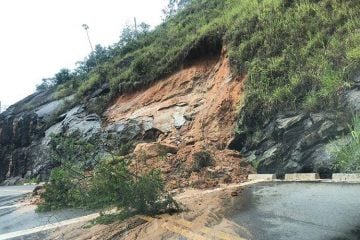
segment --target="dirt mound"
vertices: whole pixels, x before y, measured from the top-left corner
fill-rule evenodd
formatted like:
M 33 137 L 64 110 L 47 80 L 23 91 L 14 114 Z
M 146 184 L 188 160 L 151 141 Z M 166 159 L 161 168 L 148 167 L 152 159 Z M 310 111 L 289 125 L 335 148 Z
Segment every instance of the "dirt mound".
M 237 115 L 243 100 L 243 82 L 245 77 L 234 77 L 231 72 L 228 59 L 225 52 L 218 58 L 200 60 L 170 76 L 158 82 L 148 89 L 119 97 L 106 113 L 107 120 L 109 124 L 131 119 L 142 123 L 142 126 L 147 126 L 147 132 L 156 133 L 154 141 L 179 147 L 177 153 L 162 153 L 155 157 L 145 158 L 137 155 L 136 171 L 145 171 L 151 168 L 159 168 L 165 174 L 169 189 L 180 187 L 191 186 L 203 188 L 217 185 L 221 183 L 240 182 L 245 180 L 248 173 L 253 169 L 241 160 L 241 156 L 236 152 L 225 149 L 234 132 Z M 200 152 L 205 152 L 211 157 L 211 164 L 202 166 L 194 171 L 195 156 Z

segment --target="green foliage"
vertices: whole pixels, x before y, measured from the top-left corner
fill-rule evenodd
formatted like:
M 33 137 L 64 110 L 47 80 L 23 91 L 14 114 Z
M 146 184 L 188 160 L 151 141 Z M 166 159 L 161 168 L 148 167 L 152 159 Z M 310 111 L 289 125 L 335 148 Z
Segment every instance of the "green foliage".
M 129 142 L 124 143 L 120 145 L 120 146 L 116 152 L 117 155 L 124 156 L 130 154 L 132 151 L 133 153 L 134 147 L 134 142 L 129 141 Z
M 99 88 L 103 83 L 110 83 L 111 89 L 110 97 L 108 101 L 117 94 L 134 91 L 148 86 L 155 81 L 179 68 L 191 51 L 205 38 L 221 38 L 221 26 L 216 22 L 220 21 L 225 5 L 223 1 L 207 1 L 204 0 L 187 3 L 189 1 L 177 1 L 175 2 L 178 13 L 150 32 L 148 24 L 142 23 L 137 26 L 128 26 L 123 29 L 119 42 L 106 49 L 101 49 L 97 50 L 84 61 L 78 63 L 78 68 L 73 71 L 73 85 L 67 85 L 68 91 L 59 88 L 56 90 L 65 93 L 78 93 L 78 99 Z M 96 60 L 103 59 L 102 61 L 98 61 L 98 66 L 94 66 L 93 55 L 96 55 Z M 186 3 L 188 7 L 184 7 Z
M 26 184 L 37 184 L 41 181 L 39 179 L 35 178 L 26 178 L 23 183 Z
M 343 90 L 350 86 L 354 75 L 358 73 L 360 61 L 360 35 L 358 30 L 360 26 L 360 5 L 354 1 L 332 0 L 259 0 L 249 1 L 227 0 L 222 1 L 212 0 L 182 1 L 170 0 L 167 11 L 169 16 L 166 21 L 150 32 L 147 25 L 129 26 L 123 30 L 119 42 L 108 48 L 100 48 L 95 51 L 96 58 L 101 59 L 97 67 L 93 63 L 93 55 L 80 64 L 78 69 L 73 72 L 75 84 L 66 86 L 71 90 L 57 89 L 63 94 L 77 93 L 79 99 L 97 89 L 105 83 L 109 83 L 111 88 L 110 95 L 104 102 L 109 102 L 116 95 L 148 87 L 154 82 L 178 69 L 196 50 L 207 45 L 214 47 L 211 42 L 219 43 L 226 46 L 233 71 L 238 74 L 247 74 L 247 80 L 245 84 L 246 96 L 242 115 L 246 125 L 250 126 L 261 125 L 267 118 L 281 109 L 293 110 L 300 109 L 315 111 L 330 107 L 337 107 L 338 98 Z M 210 48 L 203 52 L 211 52 Z
M 126 212 L 132 212 L 146 214 L 155 214 L 171 208 L 177 208 L 176 204 L 168 195 L 164 194 L 164 183 L 161 177 L 160 172 L 155 170 L 141 176 L 137 176 L 130 172 L 128 168 L 128 161 L 123 159 L 116 163 L 102 163 L 99 167 L 95 169 L 90 195 L 101 196 L 91 202 L 97 206 L 101 206 L 114 205 Z
M 349 126 L 350 131 L 351 135 L 351 139 L 348 143 L 341 146 L 339 148 L 335 153 L 336 157 L 336 161 L 335 170 L 340 172 L 351 173 L 356 173 L 360 172 L 360 117 L 356 115 L 353 119 L 352 126 Z
M 64 167 L 59 167 L 53 169 L 50 176 L 50 182 L 45 185 L 45 192 L 41 196 L 44 201 L 44 203 L 39 206 L 37 210 L 38 212 L 55 210 L 63 208 L 74 207 L 82 202 L 82 188 L 80 187 L 76 178 L 78 175 L 68 168 Z
M 37 91 L 44 91 L 50 89 L 52 86 L 53 88 L 53 79 L 51 78 L 43 78 L 41 84 L 37 85 L 36 88 Z
M 46 211 L 68 207 L 100 208 L 113 207 L 117 207 L 122 210 L 122 216 L 128 216 L 139 213 L 144 214 L 155 214 L 173 209 L 178 209 L 176 202 L 167 194 L 165 193 L 164 184 L 159 171 L 154 170 L 142 175 L 136 175 L 130 171 L 129 166 L 132 160 L 126 157 L 118 156 L 122 154 L 128 154 L 133 145 L 130 143 L 118 145 L 117 141 L 113 139 L 95 140 L 91 139 L 85 140 L 80 139 L 74 135 L 69 137 L 61 136 L 53 136 L 50 144 L 52 161 L 56 167 L 51 171 L 50 181 L 45 187 L 46 191 L 42 195 L 44 202 L 39 206 L 38 211 Z M 94 158 L 96 163 L 90 169 L 87 162 L 93 162 Z M 103 152 L 101 160 L 97 157 L 99 152 Z
M 56 166 L 72 166 L 76 165 L 80 167 L 80 168 L 90 164 L 91 165 L 97 162 L 99 155 L 99 145 L 100 140 L 95 137 L 89 140 L 82 139 L 78 133 L 73 133 L 71 136 L 53 135 L 49 144 L 50 150 L 50 159 L 52 163 Z
M 53 78 L 46 78 L 42 79 L 42 83 L 36 87 L 38 91 L 42 91 L 61 85 L 67 83 L 74 79 L 74 75 L 73 74 L 69 69 L 63 68 L 58 73 L 57 72 Z
M 246 91 L 245 116 L 261 123 L 268 116 L 281 109 L 289 109 L 304 108 L 310 110 L 317 110 L 336 105 L 339 94 L 343 88 L 348 86 L 349 76 L 359 65 L 354 66 L 354 57 L 352 51 L 356 55 L 356 48 L 357 37 L 353 34 L 359 26 L 358 16 L 360 5 L 355 5 L 350 1 L 299 1 L 265 1 L 257 3 L 257 10 L 242 18 L 237 18 L 233 26 L 227 33 L 226 39 L 230 46 L 230 60 L 239 73 L 247 73 Z M 344 37 L 349 40 L 344 42 Z
M 164 15 L 164 20 L 170 19 L 169 18 L 174 16 L 177 12 L 185 7 L 188 2 L 189 4 L 189 0 L 169 0 L 167 6 L 162 10 Z
M 55 75 L 55 85 L 65 84 L 64 83 L 69 81 L 73 78 L 72 77 L 71 73 L 69 69 L 62 69 L 57 73 Z

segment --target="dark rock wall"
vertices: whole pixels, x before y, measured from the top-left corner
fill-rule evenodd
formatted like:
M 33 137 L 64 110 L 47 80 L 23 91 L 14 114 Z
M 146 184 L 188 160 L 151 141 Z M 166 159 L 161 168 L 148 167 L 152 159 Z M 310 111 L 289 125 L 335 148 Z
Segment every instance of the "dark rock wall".
M 329 144 L 345 133 L 346 129 L 346 122 L 341 120 L 335 114 L 322 112 L 318 113 L 300 113 L 290 112 L 286 114 L 280 114 L 276 116 L 259 130 L 256 132 L 239 135 L 237 140 L 243 144 L 236 144 L 232 143 L 232 148 L 236 148 L 242 152 L 248 159 L 256 165 L 258 173 L 275 173 L 282 177 L 285 173 L 300 172 L 319 172 L 324 177 L 328 177 L 331 173 L 333 166 L 333 161 L 331 157 L 331 150 Z
M 14 184 L 22 178 L 36 177 L 42 180 L 48 176 L 52 167 L 51 163 L 48 156 L 48 144 L 51 139 L 51 135 L 79 133 L 82 138 L 89 138 L 94 135 L 105 138 L 109 135 L 119 135 L 123 141 L 130 141 L 146 133 L 147 128 L 147 124 L 133 119 L 126 119 L 104 129 L 102 127 L 102 119 L 96 114 L 86 112 L 86 105 L 67 106 L 69 97 L 58 100 L 53 99 L 51 91 L 50 93 L 38 93 L 30 96 L 10 107 L 7 111 L 0 114 L 0 183 L 6 179 L 9 184 Z
M 15 116 L 6 112 L 0 115 L 0 181 L 4 180 L 6 177 L 15 176 L 20 176 L 24 177 L 32 164 L 31 160 L 29 157 L 28 150 L 31 143 L 41 138 L 42 131 L 38 127 L 38 119 L 35 113 L 28 112 L 20 113 Z
M 345 92 L 341 98 L 339 105 L 336 109 L 309 113 L 304 111 L 292 112 L 281 111 L 261 126 L 256 128 L 244 126 L 241 122 L 239 123 L 240 129 L 247 129 L 237 134 L 233 140 L 229 143 L 229 148 L 239 150 L 257 169 L 258 173 L 276 173 L 280 178 L 286 173 L 305 172 L 318 172 L 322 178 L 330 177 L 334 169 L 335 160 L 334 155 L 335 150 L 339 142 L 344 142 L 348 137 L 348 127 L 351 121 L 353 115 L 359 112 L 360 100 L 360 89 L 355 88 Z

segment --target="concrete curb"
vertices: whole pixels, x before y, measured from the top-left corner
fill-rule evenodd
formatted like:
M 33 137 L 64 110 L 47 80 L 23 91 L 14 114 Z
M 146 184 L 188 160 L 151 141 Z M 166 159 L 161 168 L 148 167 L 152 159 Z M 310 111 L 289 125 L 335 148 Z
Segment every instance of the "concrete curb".
M 248 180 L 252 181 L 257 180 L 267 181 L 271 181 L 276 179 L 276 175 L 274 174 L 249 174 L 248 176 Z
M 332 174 L 332 179 L 321 179 L 318 173 L 286 173 L 285 176 L 284 180 L 280 179 L 277 179 L 275 174 L 249 174 L 248 177 L 248 181 L 260 181 L 267 182 L 265 181 L 284 182 L 315 182 L 334 183 L 338 182 L 347 183 L 360 183 L 360 173 L 349 173 L 351 174 L 343 173 L 336 173 Z
M 347 174 L 341 173 L 336 173 L 332 175 L 332 180 L 336 182 L 360 182 L 360 173 Z
M 293 173 L 291 174 L 285 174 L 285 181 L 311 181 L 320 180 L 319 174 L 317 173 Z

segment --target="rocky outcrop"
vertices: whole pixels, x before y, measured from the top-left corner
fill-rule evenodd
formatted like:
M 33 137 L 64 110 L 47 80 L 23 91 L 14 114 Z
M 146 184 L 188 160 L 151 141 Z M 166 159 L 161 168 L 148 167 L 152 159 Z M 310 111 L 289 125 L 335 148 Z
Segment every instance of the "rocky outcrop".
M 210 59 L 202 59 L 192 62 L 191 66 L 187 66 L 145 90 L 123 94 L 109 107 L 102 118 L 96 114 L 88 112 L 89 106 L 97 103 L 95 98 L 107 93 L 108 85 L 92 93 L 87 93 L 87 97 L 82 103 L 72 104 L 74 96 L 70 96 L 62 99 L 55 99 L 52 92 L 34 94 L 13 106 L 6 112 L 0 115 L 0 181 L 11 178 L 8 183 L 18 182 L 25 177 L 37 177 L 44 180 L 52 167 L 49 157 L 48 145 L 52 135 L 68 135 L 76 132 L 83 138 L 87 139 L 93 136 L 108 139 L 109 135 L 115 135 L 117 140 L 124 142 L 140 141 L 136 148 L 132 159 L 138 159 L 131 164 L 135 172 L 143 172 L 155 168 L 160 170 L 164 175 L 169 188 L 184 186 L 195 186 L 204 187 L 215 186 L 220 183 L 239 182 L 245 180 L 248 173 L 253 171 L 251 166 L 243 161 L 242 157 L 234 151 L 224 149 L 232 136 L 238 114 L 238 106 L 243 96 L 243 83 L 244 77 L 234 77 L 231 72 L 228 59 L 225 53 L 221 56 L 217 56 Z M 194 171 L 194 158 L 199 151 L 212 158 L 211 166 L 201 167 Z
M 46 92 L 38 92 L 28 97 L 12 106 L 6 111 L 0 114 L 0 182 L 5 179 L 14 178 L 7 181 L 10 183 L 19 181 L 19 178 L 26 178 L 35 177 L 44 178 L 48 173 L 51 168 L 47 154 L 47 145 L 50 139 L 51 134 L 69 134 L 76 131 L 82 133 L 84 137 L 97 133 L 101 130 L 101 121 L 100 117 L 94 114 L 87 114 L 83 106 L 76 106 L 68 111 L 64 110 L 69 107 L 69 102 L 74 96 L 70 96 L 62 99 L 55 100 L 52 91 Z
M 341 121 L 335 114 L 322 112 L 318 113 L 308 113 L 290 112 L 286 114 L 279 114 L 266 124 L 258 132 L 238 134 L 230 144 L 230 148 L 234 148 L 239 150 L 247 157 L 248 161 L 256 165 L 258 173 L 275 173 L 282 177 L 285 173 L 306 172 L 318 172 L 322 177 L 326 177 L 330 176 L 333 168 L 333 160 L 331 152 L 333 141 L 342 136 L 346 130 L 346 122 Z
M 321 177 L 325 178 L 330 177 L 334 169 L 335 158 L 334 153 L 337 147 L 348 140 L 348 125 L 351 121 L 351 117 L 360 111 L 360 90 L 357 86 L 352 89 L 345 91 L 340 99 L 339 107 L 330 112 L 323 111 L 315 113 L 295 112 L 282 112 L 274 116 L 256 131 L 252 130 L 243 131 L 237 134 L 229 143 L 228 147 L 239 151 L 256 167 L 259 173 L 275 173 L 281 177 L 286 173 L 307 172 L 314 172 L 319 173 Z
M 0 115 L 0 181 L 1 181 L 8 177 L 15 176 L 26 176 L 33 162 L 32 155 L 32 149 L 35 148 L 42 136 L 41 126 L 41 121 L 34 112 L 21 112 L 18 107 L 15 106 Z

